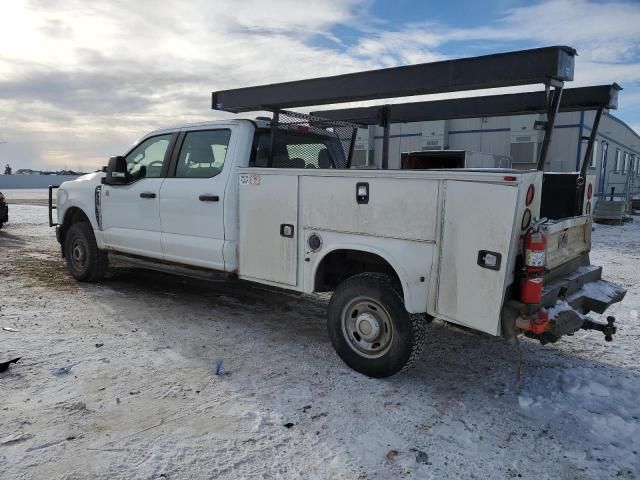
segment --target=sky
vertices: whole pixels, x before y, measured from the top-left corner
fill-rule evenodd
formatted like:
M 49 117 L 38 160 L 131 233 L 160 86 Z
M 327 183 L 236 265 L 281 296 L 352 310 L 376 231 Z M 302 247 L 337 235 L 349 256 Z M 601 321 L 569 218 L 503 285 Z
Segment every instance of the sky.
M 230 116 L 210 109 L 210 93 L 215 90 L 338 74 L 370 69 L 553 45 L 568 45 L 577 49 L 575 80 L 568 87 L 618 82 L 624 89 L 619 96 L 619 110 L 613 113 L 640 133 L 640 1 L 543 0 L 531 2 L 504 0 L 465 1 L 283 0 L 163 0 L 95 0 L 0 0 L 0 166 L 9 163 L 14 168 L 95 170 L 106 163 L 109 156 L 123 154 L 141 135 L 164 126 Z M 539 85 L 502 91 L 537 90 Z

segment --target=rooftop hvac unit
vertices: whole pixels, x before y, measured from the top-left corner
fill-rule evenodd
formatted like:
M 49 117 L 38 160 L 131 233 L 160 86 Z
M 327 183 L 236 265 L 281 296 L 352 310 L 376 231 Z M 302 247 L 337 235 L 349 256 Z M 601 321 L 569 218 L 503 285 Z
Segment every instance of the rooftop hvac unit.
M 351 164 L 354 167 L 364 166 L 369 165 L 369 133 L 368 129 L 364 129 L 360 128 L 357 132 L 356 137 L 354 144 L 353 153 Z
M 444 150 L 445 136 L 445 131 L 446 121 L 426 121 L 424 122 L 416 122 L 416 124 L 420 126 L 421 139 L 420 140 L 419 149 L 423 151 L 440 150 Z
M 538 142 L 511 142 L 511 149 L 509 153 L 512 159 L 513 167 L 522 169 L 535 168 L 535 165 L 538 160 Z
M 443 150 L 443 143 L 442 145 L 443 140 L 440 138 L 437 138 L 433 139 L 427 139 L 423 141 L 423 145 L 421 148 L 422 152 L 423 151 Z
M 538 156 L 539 143 L 541 140 L 541 132 L 534 127 L 536 121 L 540 121 L 540 115 L 535 114 L 533 115 L 521 115 L 515 116 L 510 119 L 511 126 L 510 155 L 512 159 L 513 167 L 519 169 L 531 169 L 536 167 Z

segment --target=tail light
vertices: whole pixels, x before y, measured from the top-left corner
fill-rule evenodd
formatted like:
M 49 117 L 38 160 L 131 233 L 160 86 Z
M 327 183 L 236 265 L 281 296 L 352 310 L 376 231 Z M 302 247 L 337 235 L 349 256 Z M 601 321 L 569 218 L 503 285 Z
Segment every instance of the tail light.
M 588 185 L 587 194 L 587 198 L 590 200 L 593 194 L 593 186 L 591 183 Z
M 535 194 L 535 188 L 533 184 L 531 184 L 528 188 L 526 196 L 526 206 L 529 206 L 532 202 L 534 198 Z

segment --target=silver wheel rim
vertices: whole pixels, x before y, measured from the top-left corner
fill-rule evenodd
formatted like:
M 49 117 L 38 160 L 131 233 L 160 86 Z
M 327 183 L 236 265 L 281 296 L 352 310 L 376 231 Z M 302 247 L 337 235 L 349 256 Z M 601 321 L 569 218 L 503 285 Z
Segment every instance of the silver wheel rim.
M 80 269 L 84 269 L 87 264 L 87 248 L 85 242 L 79 239 L 75 239 L 72 244 L 71 253 L 72 260 L 76 268 Z
M 350 347 L 361 356 L 368 358 L 378 358 L 384 355 L 390 349 L 393 337 L 393 328 L 390 315 L 385 308 L 376 301 L 367 297 L 358 297 L 345 306 L 342 312 L 342 332 Z

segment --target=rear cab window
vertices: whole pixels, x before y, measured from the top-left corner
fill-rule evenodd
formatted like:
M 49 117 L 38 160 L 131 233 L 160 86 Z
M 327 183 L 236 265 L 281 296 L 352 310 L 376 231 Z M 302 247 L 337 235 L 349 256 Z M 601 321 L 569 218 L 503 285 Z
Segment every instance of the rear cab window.
M 270 130 L 258 130 L 256 133 L 250 166 L 257 167 L 287 168 L 323 169 L 336 168 L 343 169 L 348 167 L 346 158 L 340 140 L 334 137 L 305 131 L 292 131 L 280 129 L 276 132 L 273 150 L 273 157 L 270 165 L 270 156 L 271 134 Z

